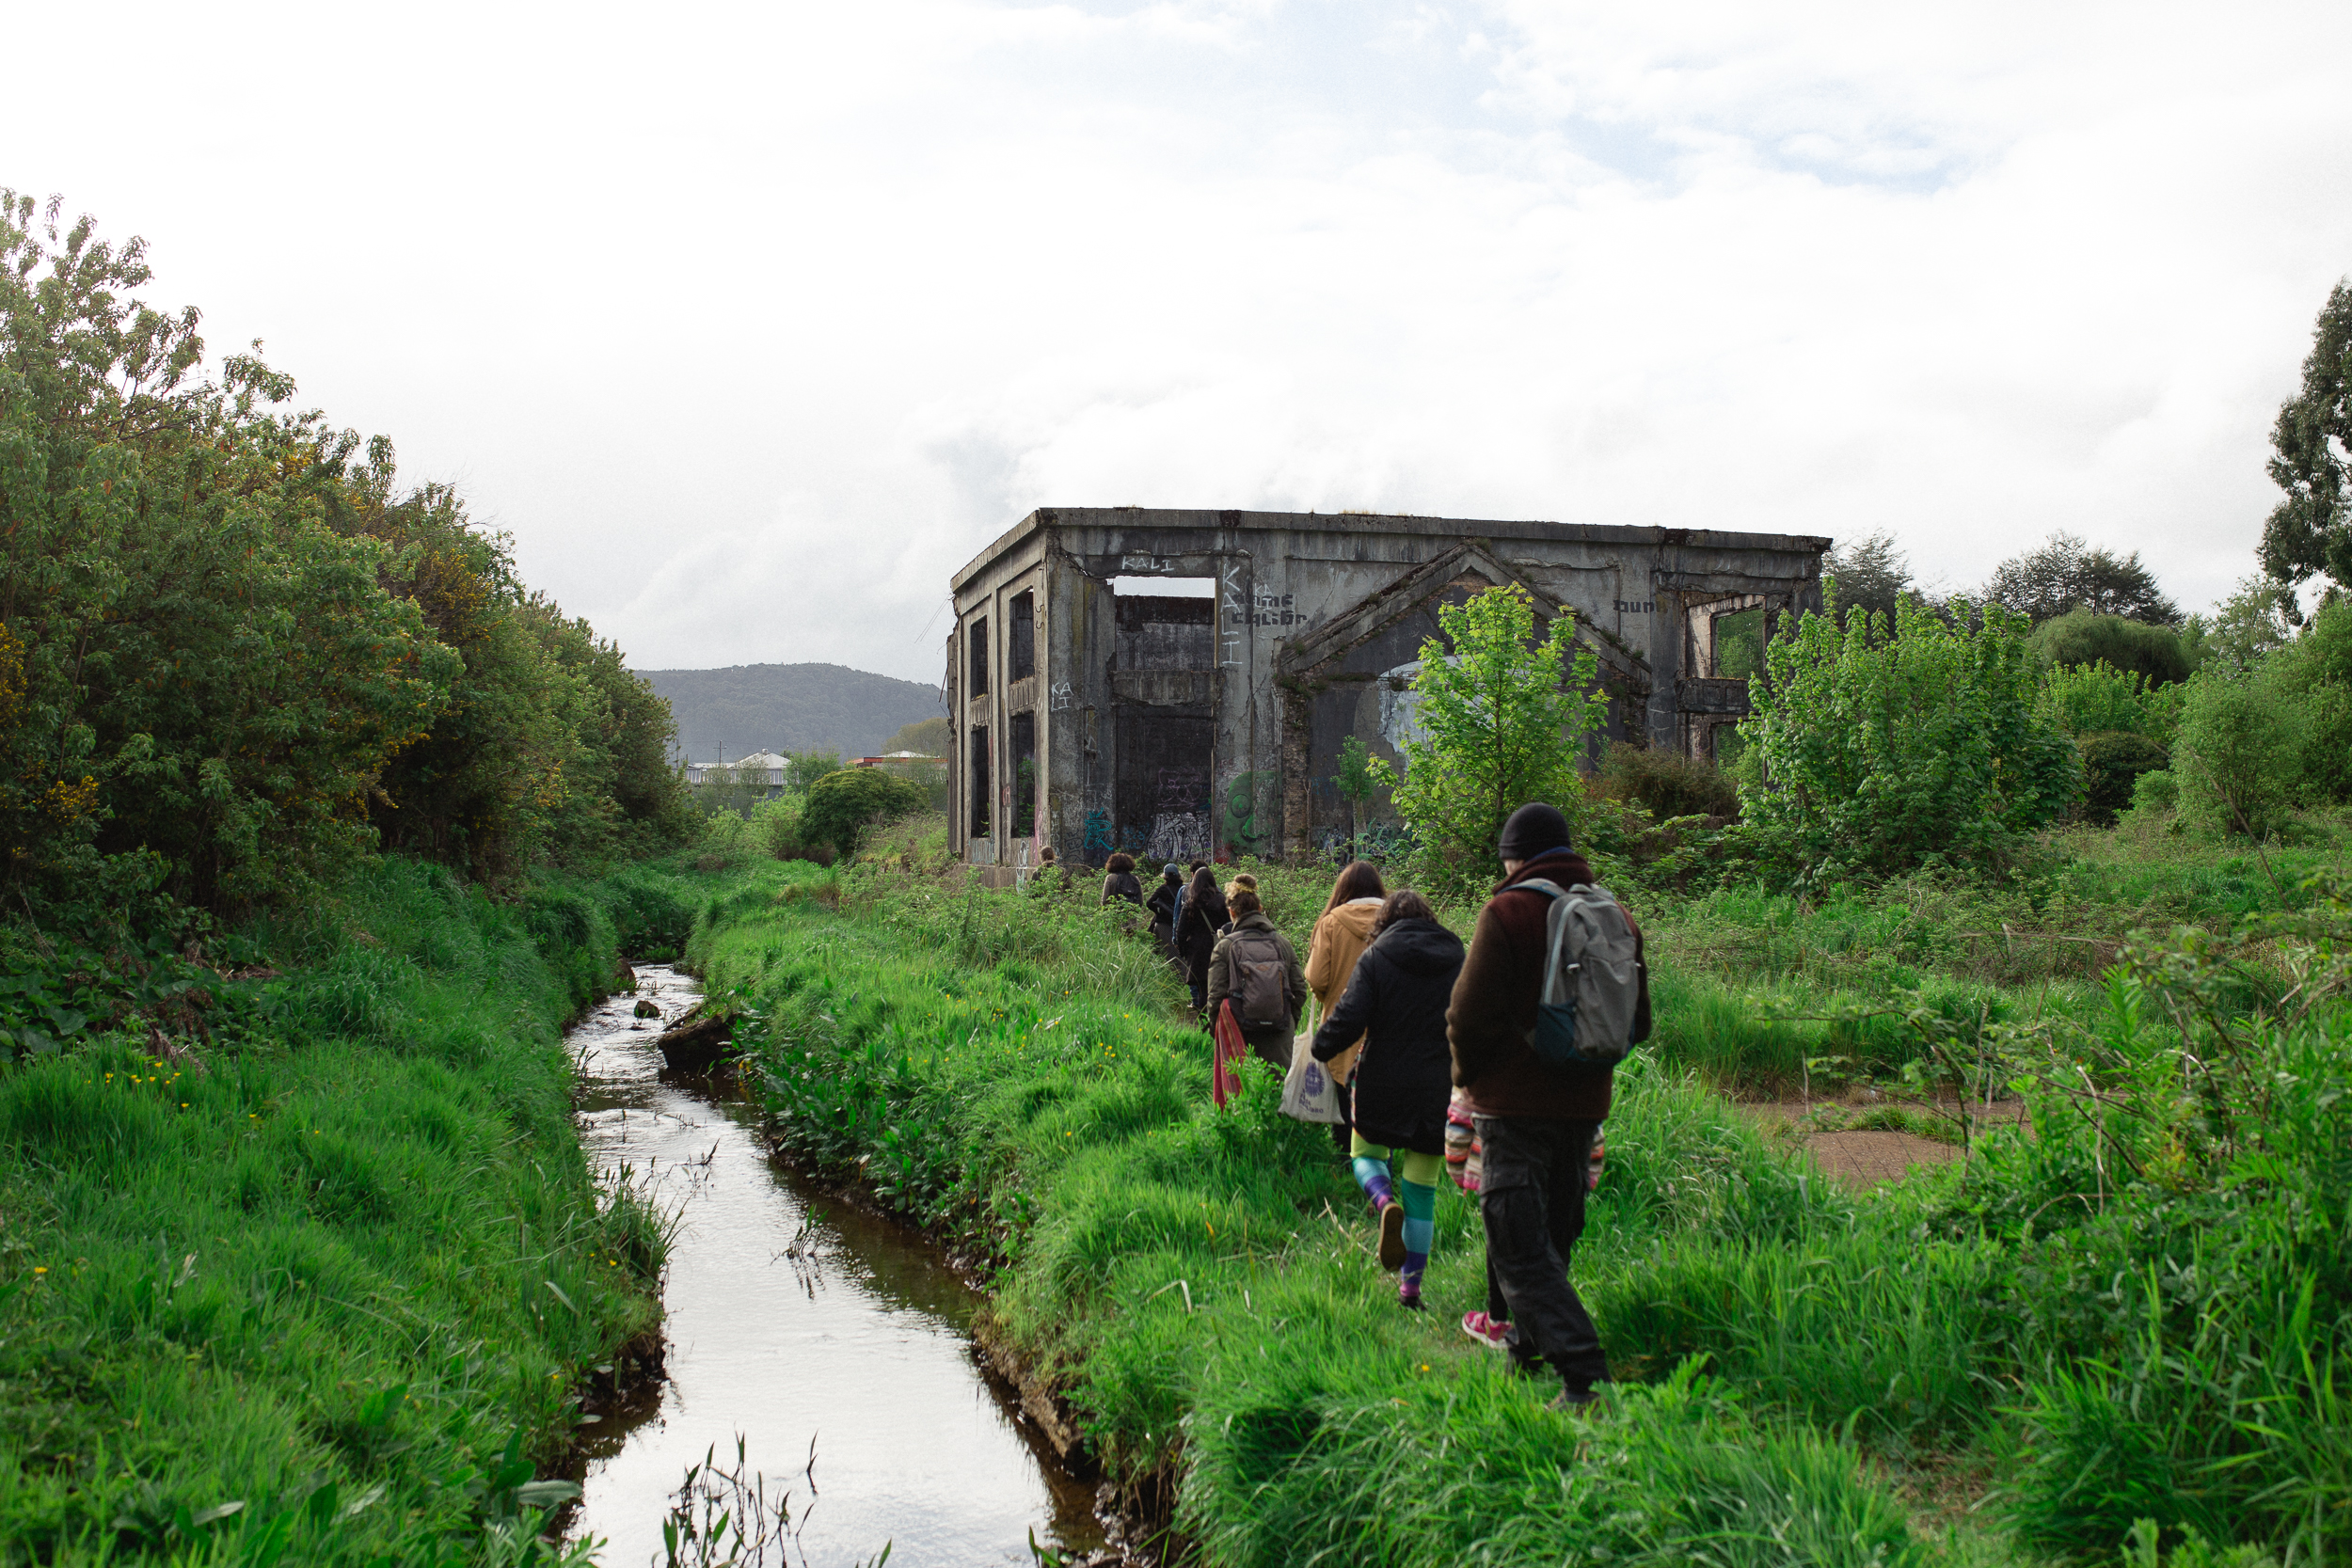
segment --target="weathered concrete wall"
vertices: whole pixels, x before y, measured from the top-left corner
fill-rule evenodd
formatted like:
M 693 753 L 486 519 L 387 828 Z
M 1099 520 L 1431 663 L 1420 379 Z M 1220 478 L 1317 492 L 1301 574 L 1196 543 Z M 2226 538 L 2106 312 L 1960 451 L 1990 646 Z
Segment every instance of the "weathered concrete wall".
M 1745 710 L 1745 685 L 1712 676 L 1716 618 L 1761 604 L 1769 616 L 1818 605 L 1821 539 L 1502 521 L 1139 509 L 1043 509 L 1024 519 L 953 579 L 959 625 L 949 656 L 950 707 L 959 716 L 952 827 L 959 851 L 998 864 L 1026 858 L 1033 845 L 1014 836 L 1007 741 L 1018 713 L 1036 713 L 1041 830 L 1065 860 L 1099 862 L 1115 847 L 1180 857 L 1205 841 L 1214 850 L 1278 853 L 1310 848 L 1345 830 L 1346 811 L 1329 784 L 1340 744 L 1351 733 L 1391 759 L 1411 718 L 1400 690 L 1440 607 L 1502 582 L 1525 586 L 1547 615 L 1567 609 L 1600 659 L 1612 736 L 1706 752 L 1711 728 Z M 1007 607 L 1025 589 L 1035 594 L 1040 673 L 1027 682 L 1005 681 Z M 1214 603 L 1113 594 L 1112 577 L 1213 578 Z M 982 619 L 989 624 L 990 690 L 969 692 L 970 641 Z M 986 733 L 988 798 L 976 798 L 973 748 Z

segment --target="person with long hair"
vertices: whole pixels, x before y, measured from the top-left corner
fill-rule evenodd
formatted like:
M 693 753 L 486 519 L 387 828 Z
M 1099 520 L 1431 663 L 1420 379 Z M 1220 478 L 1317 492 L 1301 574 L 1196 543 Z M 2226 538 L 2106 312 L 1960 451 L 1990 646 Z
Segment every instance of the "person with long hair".
M 1219 931 L 1231 920 L 1225 898 L 1217 885 L 1213 866 L 1203 863 L 1195 868 L 1178 921 L 1177 944 L 1187 963 L 1187 980 L 1196 1011 L 1205 1008 L 1209 966 Z
M 1359 859 L 1345 865 L 1335 879 L 1325 906 L 1312 929 L 1305 970 L 1306 982 L 1321 1014 L 1327 1017 L 1343 993 L 1360 955 L 1368 946 L 1387 892 L 1378 868 Z M 1332 1080 L 1343 1089 L 1354 1068 L 1359 1038 L 1332 1059 L 1329 1069 Z M 1347 1122 L 1333 1124 L 1334 1136 L 1343 1150 L 1347 1148 Z
M 1445 1169 L 1445 1143 L 1453 1059 L 1448 1044 L 1447 1009 L 1465 958 L 1462 941 L 1438 922 L 1426 897 L 1408 888 L 1389 893 L 1379 909 L 1372 942 L 1359 957 L 1343 996 L 1314 1035 L 1311 1049 L 1318 1061 L 1329 1062 L 1360 1041 L 1356 1069 L 1350 1150 L 1356 1178 L 1374 1203 L 1378 1217 L 1380 1261 L 1399 1274 L 1399 1305 L 1420 1309 L 1422 1282 L 1434 1236 L 1437 1185 Z
M 1162 881 L 1145 901 L 1145 907 L 1151 916 L 1151 929 L 1155 940 L 1165 953 L 1172 953 L 1176 906 L 1184 884 L 1177 864 L 1168 862 L 1164 868 Z

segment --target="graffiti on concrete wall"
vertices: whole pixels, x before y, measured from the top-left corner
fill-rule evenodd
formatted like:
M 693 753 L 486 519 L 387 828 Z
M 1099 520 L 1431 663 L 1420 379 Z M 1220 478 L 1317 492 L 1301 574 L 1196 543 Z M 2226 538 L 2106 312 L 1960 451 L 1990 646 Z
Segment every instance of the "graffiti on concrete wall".
M 1235 774 L 1228 783 L 1222 833 L 1226 846 L 1238 852 L 1256 853 L 1263 845 L 1263 834 L 1259 825 L 1257 793 L 1261 779 L 1271 780 L 1276 776 L 1252 771 Z
M 1402 757 L 1410 742 L 1423 738 L 1426 733 L 1417 718 L 1421 696 L 1410 685 L 1422 667 L 1417 659 L 1383 673 L 1377 684 L 1379 698 L 1379 731 L 1383 738 Z
M 1206 858 L 1210 846 L 1210 825 L 1207 812 L 1165 812 L 1156 816 L 1149 842 L 1149 853 L 1154 861 L 1183 864 L 1194 859 Z
M 1162 768 L 1157 775 L 1155 813 L 1205 812 L 1209 804 L 1211 792 L 1209 771 L 1206 766 Z
M 1222 651 L 1220 664 L 1228 666 L 1240 665 L 1243 634 L 1239 628 L 1247 624 L 1250 611 L 1240 579 L 1241 564 L 1237 562 L 1225 568 L 1221 575 L 1223 624 L 1220 633 Z
M 1113 852 L 1115 847 L 1112 837 L 1108 815 L 1102 811 L 1091 811 L 1086 815 L 1083 856 L 1087 861 L 1093 862 Z

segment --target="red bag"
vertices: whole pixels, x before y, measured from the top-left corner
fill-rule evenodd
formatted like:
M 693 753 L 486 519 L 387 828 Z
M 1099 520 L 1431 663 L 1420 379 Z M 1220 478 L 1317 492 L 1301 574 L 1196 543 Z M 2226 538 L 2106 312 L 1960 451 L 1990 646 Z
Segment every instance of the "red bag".
M 1221 1108 L 1239 1094 L 1241 1085 L 1238 1065 L 1248 1050 L 1232 997 L 1221 999 L 1214 1022 L 1213 1037 L 1213 1095 L 1216 1104 Z

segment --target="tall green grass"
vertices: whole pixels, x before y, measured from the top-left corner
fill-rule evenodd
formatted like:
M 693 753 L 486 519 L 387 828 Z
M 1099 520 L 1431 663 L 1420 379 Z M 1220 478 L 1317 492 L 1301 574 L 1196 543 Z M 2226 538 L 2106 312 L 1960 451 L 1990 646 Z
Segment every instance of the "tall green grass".
M 137 1560 L 339 1562 L 521 1560 L 537 1552 L 532 1520 L 551 1491 L 532 1480 L 567 1447 L 582 1382 L 654 1322 L 661 1221 L 626 1192 L 596 1189 L 576 1143 L 561 1023 L 612 982 L 613 919 L 589 884 L 540 890 L 519 905 L 497 903 L 437 868 L 393 859 L 349 882 L 336 904 L 248 934 L 282 973 L 216 986 L 209 1037 L 170 1055 L 126 1033 L 0 1069 L 0 1562 L 79 1563 Z
M 1442 1194 L 1425 1318 L 1401 1312 L 1372 1258 L 1361 1201 L 1322 1132 L 1276 1115 L 1272 1075 L 1253 1065 L 1242 1104 L 1212 1108 L 1204 1038 L 1182 1023 L 1173 976 L 1085 946 L 1149 948 L 1085 909 L 917 880 L 768 868 L 706 907 L 693 949 L 713 985 L 751 1010 L 778 1140 L 804 1160 L 860 1177 L 889 1203 L 997 1261 L 993 1307 L 1002 1331 L 1056 1378 L 1111 1471 L 1142 1497 L 1173 1495 L 1173 1520 L 1207 1562 L 1469 1560 L 1898 1561 L 1985 1549 L 1916 1535 L 1872 1467 L 1931 1479 L 1960 1465 L 1999 1478 L 1984 1507 L 2018 1554 L 2110 1560 L 2130 1542 L 2238 1541 L 2311 1561 L 2352 1546 L 2345 1484 L 2352 1442 L 2335 1394 L 2347 1368 L 2352 1014 L 2329 995 L 2325 943 L 2297 1013 L 2268 992 L 2196 942 L 2142 953 L 2136 981 L 2019 994 L 1929 971 L 1910 990 L 1944 1006 L 1841 1024 L 1891 1060 L 1931 1049 L 1916 1030 L 1973 1021 L 1991 1069 L 2029 1092 L 2031 1127 L 1980 1138 L 1967 1164 L 1855 1198 L 1769 1145 L 1692 1069 L 1755 1062 L 1778 1028 L 1792 1053 L 1822 1044 L 1772 1016 L 1804 999 L 1796 976 L 1755 990 L 1661 972 L 1661 1039 L 1620 1071 L 1608 1165 L 1576 1271 L 1628 1389 L 1589 1425 L 1569 1426 L 1454 1331 L 1451 1318 L 1484 1299 L 1475 1212 L 1458 1193 Z M 1694 1041 L 1728 1039 L 1714 1064 Z

